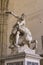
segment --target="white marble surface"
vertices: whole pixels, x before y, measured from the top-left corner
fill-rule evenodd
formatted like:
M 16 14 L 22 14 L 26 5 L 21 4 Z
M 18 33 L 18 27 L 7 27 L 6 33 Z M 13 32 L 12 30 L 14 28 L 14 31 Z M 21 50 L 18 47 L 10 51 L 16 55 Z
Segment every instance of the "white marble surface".
M 30 49 L 28 46 L 29 45 L 24 44 L 26 45 L 16 48 L 15 50 L 17 50 L 18 54 L 19 53 L 23 52 L 31 54 L 35 54 L 35 50 Z M 14 51 L 14 52 L 15 52 L 16 51 Z

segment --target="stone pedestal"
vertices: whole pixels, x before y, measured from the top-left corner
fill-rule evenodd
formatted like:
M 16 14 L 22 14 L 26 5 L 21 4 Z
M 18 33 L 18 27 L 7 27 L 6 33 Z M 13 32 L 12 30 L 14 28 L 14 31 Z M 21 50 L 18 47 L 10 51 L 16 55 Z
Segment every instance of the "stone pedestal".
M 12 55 L 7 56 L 5 60 L 5 65 L 40 65 L 40 61 L 41 57 L 39 55 L 35 54 L 31 54 L 23 52 L 22 52 L 20 53 L 19 53 Z

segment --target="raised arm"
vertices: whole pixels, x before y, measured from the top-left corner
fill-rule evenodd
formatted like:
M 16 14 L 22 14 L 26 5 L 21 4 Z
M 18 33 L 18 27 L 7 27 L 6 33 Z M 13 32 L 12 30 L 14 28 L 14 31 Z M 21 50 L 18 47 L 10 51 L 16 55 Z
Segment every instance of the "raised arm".
M 14 17 L 19 19 L 21 17 L 17 16 L 14 12 L 7 11 L 9 12 L 5 12 L 6 14 L 10 14 L 14 16 Z
M 11 12 L 11 13 L 14 17 L 19 19 L 19 15 L 18 17 L 14 12 Z

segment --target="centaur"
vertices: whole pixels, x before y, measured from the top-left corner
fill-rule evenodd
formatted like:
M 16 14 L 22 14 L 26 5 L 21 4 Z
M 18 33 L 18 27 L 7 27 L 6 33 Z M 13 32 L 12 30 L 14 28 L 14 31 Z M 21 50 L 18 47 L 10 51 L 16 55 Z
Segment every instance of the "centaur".
M 22 16 L 20 17 L 16 15 L 12 12 L 7 12 L 5 13 L 10 13 L 11 14 L 15 17 L 17 18 L 17 22 L 13 27 L 11 34 L 9 40 L 10 38 L 10 43 L 11 43 L 17 47 L 19 47 L 25 44 L 27 44 L 29 47 L 31 43 L 35 43 L 35 47 L 36 46 L 37 40 L 32 40 L 32 36 L 30 31 L 25 25 L 25 17 L 24 13 L 20 15 Z

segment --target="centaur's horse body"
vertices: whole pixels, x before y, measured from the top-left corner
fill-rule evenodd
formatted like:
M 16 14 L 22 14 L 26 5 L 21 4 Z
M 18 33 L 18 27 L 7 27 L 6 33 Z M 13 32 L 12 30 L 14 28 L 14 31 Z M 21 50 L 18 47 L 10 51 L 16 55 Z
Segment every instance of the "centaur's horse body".
M 30 41 L 25 38 L 27 37 L 25 33 L 19 30 L 20 34 L 19 33 L 19 38 L 18 45 L 20 46 L 24 46 L 22 45 L 27 44 L 29 48 L 30 46 Z M 15 47 L 16 41 L 16 37 L 18 29 L 18 25 L 16 24 L 13 28 L 12 33 L 10 35 L 9 40 L 12 46 L 13 44 Z M 32 49 L 36 48 L 36 42 L 38 41 L 34 40 L 33 42 L 31 38 L 31 43 L 35 43 L 34 44 Z M 30 35 L 29 38 L 31 37 Z M 15 28 L 14 29 L 14 27 L 15 27 Z

